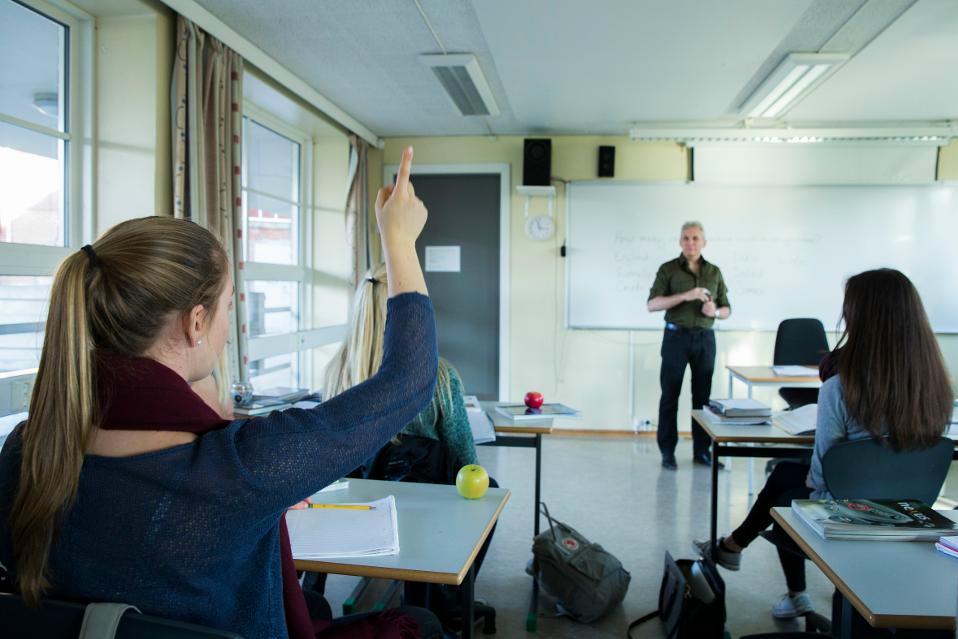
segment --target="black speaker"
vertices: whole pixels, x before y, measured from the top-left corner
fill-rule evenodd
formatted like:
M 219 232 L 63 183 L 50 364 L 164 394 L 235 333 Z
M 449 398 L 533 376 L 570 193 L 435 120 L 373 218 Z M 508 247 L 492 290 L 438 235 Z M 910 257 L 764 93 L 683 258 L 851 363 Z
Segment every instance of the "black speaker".
M 523 186 L 549 186 L 551 182 L 551 139 L 524 139 Z
M 597 171 L 598 177 L 614 177 L 615 157 L 615 146 L 598 146 L 598 167 Z

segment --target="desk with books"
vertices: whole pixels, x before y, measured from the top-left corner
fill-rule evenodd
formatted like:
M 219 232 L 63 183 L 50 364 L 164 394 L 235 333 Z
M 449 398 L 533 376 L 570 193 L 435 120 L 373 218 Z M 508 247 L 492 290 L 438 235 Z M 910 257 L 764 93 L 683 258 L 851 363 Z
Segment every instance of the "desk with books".
M 856 636 L 856 628 L 867 630 L 863 623 L 875 628 L 950 630 L 955 629 L 955 616 L 958 603 L 958 561 L 937 551 L 931 542 L 852 541 L 824 540 L 795 515 L 789 507 L 772 509 L 773 518 L 838 589 L 836 614 L 833 619 L 833 636 L 845 638 Z M 945 517 L 958 521 L 958 511 L 941 511 Z
M 296 543 L 293 539 L 295 565 L 298 570 L 461 586 L 466 619 L 472 618 L 474 569 L 473 563 L 478 552 L 500 515 L 511 494 L 508 489 L 490 488 L 482 499 L 468 500 L 461 497 L 454 486 L 355 479 L 350 479 L 347 489 L 317 494 L 312 501 L 327 503 L 369 502 L 391 495 L 395 496 L 398 519 L 400 549 L 399 554 L 316 560 L 296 559 Z M 472 624 L 463 624 L 463 637 L 472 637 Z

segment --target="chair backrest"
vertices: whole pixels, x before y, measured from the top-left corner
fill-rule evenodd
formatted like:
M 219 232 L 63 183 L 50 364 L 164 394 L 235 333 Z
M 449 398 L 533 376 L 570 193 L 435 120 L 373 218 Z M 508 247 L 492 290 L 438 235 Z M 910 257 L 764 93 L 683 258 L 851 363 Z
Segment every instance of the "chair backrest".
M 828 449 L 822 460 L 822 471 L 828 491 L 837 499 L 916 499 L 930 505 L 936 500 L 950 467 L 955 443 L 950 439 L 942 437 L 935 445 L 922 450 L 894 452 L 873 438 L 841 443 Z
M 82 604 L 51 599 L 44 599 L 38 608 L 28 608 L 19 596 L 0 592 L 0 633 L 6 639 L 33 639 L 39 637 L 46 639 L 76 639 L 80 631 L 86 606 Z M 235 633 L 128 611 L 123 615 L 116 633 L 116 639 L 244 639 Z
M 812 318 L 794 318 L 785 320 L 780 323 L 777 331 L 773 359 L 774 365 L 802 365 L 817 366 L 829 349 L 823 324 L 820 320 Z

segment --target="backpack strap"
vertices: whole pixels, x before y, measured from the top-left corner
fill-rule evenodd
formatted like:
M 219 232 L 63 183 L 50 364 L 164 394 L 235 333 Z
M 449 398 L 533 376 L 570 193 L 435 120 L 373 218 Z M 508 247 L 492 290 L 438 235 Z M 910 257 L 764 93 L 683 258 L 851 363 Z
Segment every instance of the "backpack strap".
M 554 527 L 554 521 L 550 514 L 545 502 L 539 501 L 540 512 L 545 516 L 549 524 L 551 533 L 552 533 L 553 541 L 557 541 L 557 538 Z
M 131 610 L 139 612 L 137 608 L 131 605 L 119 603 L 92 603 L 85 607 L 84 615 L 78 639 L 113 639 L 116 635 L 122 617 L 126 611 Z
M 659 616 L 659 610 L 655 610 L 630 623 L 627 629 L 627 638 L 632 639 L 632 630 L 643 623 L 652 619 Z

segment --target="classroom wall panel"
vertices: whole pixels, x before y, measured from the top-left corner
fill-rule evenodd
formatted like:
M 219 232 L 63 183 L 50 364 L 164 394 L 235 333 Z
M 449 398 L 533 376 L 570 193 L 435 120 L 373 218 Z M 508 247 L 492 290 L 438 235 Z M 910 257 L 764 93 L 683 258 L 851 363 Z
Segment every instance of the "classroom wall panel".
M 958 141 L 954 141 L 950 144 L 940 148 L 939 152 L 938 167 L 938 179 L 942 181 L 958 181 Z
M 566 232 L 563 212 L 565 204 L 564 191 L 560 184 L 555 205 L 558 225 L 554 241 L 534 242 L 524 236 L 524 199 L 513 192 L 511 199 L 510 399 L 519 399 L 527 389 L 541 390 L 548 400 L 562 401 L 582 410 L 584 418 L 559 420 L 559 428 L 633 430 L 643 419 L 656 420 L 659 395 L 658 379 L 661 330 L 633 331 L 631 355 L 628 331 L 569 330 L 564 327 L 565 289 L 564 263 L 558 253 Z M 616 181 L 681 181 L 687 179 L 687 156 L 684 148 L 677 144 L 632 142 L 624 137 L 553 137 L 553 176 L 569 180 L 595 180 L 598 145 L 616 145 Z M 381 157 L 384 164 L 398 163 L 401 151 L 408 144 L 415 145 L 415 162 L 432 164 L 483 163 L 511 163 L 514 188 L 521 176 L 522 137 L 444 137 L 387 139 Z M 713 382 L 713 396 L 726 395 L 728 382 L 724 364 L 760 364 L 771 361 L 775 333 L 768 331 L 719 331 L 717 337 L 718 354 Z M 952 374 L 958 374 L 958 336 L 938 335 Z M 690 397 L 687 377 L 679 414 L 680 429 L 688 429 Z M 377 151 L 370 167 L 370 193 L 381 187 L 382 171 L 372 166 L 381 161 Z M 635 362 L 634 395 L 636 423 L 630 406 L 629 359 Z M 756 389 L 755 398 L 782 406 L 774 390 Z M 546 201 L 536 198 L 530 205 L 533 213 L 546 212 Z
M 170 184 L 169 122 L 169 71 L 161 72 L 164 67 L 168 67 L 172 48 L 168 40 L 172 31 L 171 17 L 165 13 L 153 13 L 145 15 L 97 18 L 95 72 L 96 136 L 96 202 L 94 234 L 99 235 L 115 224 L 129 218 L 170 213 L 171 193 L 162 193 Z

